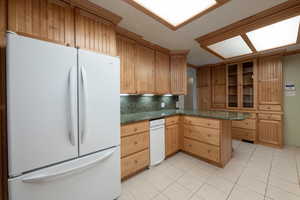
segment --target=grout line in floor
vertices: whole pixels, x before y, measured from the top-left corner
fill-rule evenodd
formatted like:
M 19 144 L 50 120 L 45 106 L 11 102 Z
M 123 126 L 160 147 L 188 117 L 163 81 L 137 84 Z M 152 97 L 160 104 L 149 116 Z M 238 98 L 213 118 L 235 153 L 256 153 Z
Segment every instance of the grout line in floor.
M 273 164 L 274 156 L 275 152 L 273 149 L 272 153 L 272 157 L 271 162 L 269 169 L 267 180 L 267 182 L 265 190 L 264 199 L 267 200 L 265 199 L 270 197 L 267 197 L 267 193 L 269 185 L 270 178 L 271 174 L 271 172 Z

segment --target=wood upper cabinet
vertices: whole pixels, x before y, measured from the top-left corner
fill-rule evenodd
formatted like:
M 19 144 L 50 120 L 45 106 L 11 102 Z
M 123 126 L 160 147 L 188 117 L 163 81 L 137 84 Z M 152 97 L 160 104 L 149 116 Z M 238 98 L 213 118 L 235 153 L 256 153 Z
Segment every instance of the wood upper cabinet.
M 120 68 L 121 94 L 134 94 L 136 93 L 135 80 L 135 76 L 136 56 L 136 45 L 135 41 L 126 38 L 118 35 L 117 38 L 117 54 L 120 58 L 120 62 L 121 64 Z
M 156 50 L 155 57 L 155 85 L 156 93 L 159 94 L 166 94 L 170 93 L 170 56 L 167 54 L 157 51 Z
M 258 75 L 258 87 L 259 91 L 258 93 L 259 99 L 259 109 L 261 110 L 279 111 L 283 108 L 281 108 L 282 100 L 282 64 L 281 57 L 265 57 L 267 58 L 262 58 L 259 60 Z M 280 107 L 279 110 L 278 110 L 278 106 Z M 273 105 L 278 105 L 276 106 Z
M 273 145 L 280 147 L 282 147 L 282 143 L 283 138 L 282 133 L 282 121 L 269 120 L 259 119 L 258 126 L 258 140 L 263 143 Z
M 76 47 L 93 51 L 113 56 L 117 56 L 116 38 L 115 25 L 109 22 L 104 19 L 81 9 L 76 9 L 75 14 L 76 43 Z
M 136 88 L 138 94 L 145 94 L 149 93 L 151 94 L 155 93 L 155 52 L 154 50 L 144 46 L 138 44 L 137 47 L 137 63 L 135 69 Z
M 171 70 L 170 68 L 171 76 L 171 92 L 172 94 L 183 95 L 187 94 L 187 64 L 186 55 L 171 55 Z
M 165 138 L 165 155 L 167 156 L 171 155 L 175 153 L 179 150 L 179 124 L 174 124 L 166 127 Z
M 236 63 L 227 65 L 227 108 L 234 109 L 256 109 L 257 89 L 257 66 L 255 60 L 251 60 L 249 61 L 245 61 L 240 63 Z
M 211 107 L 216 108 L 225 108 L 226 106 L 226 66 L 224 65 L 220 66 L 213 67 L 211 72 L 212 74 L 212 82 L 211 80 L 212 86 L 212 103 Z
M 211 68 L 209 67 L 203 67 L 197 70 L 197 79 L 198 97 L 198 105 L 200 110 L 206 110 L 210 109 L 211 105 Z
M 9 23 L 9 30 L 27 36 L 49 41 L 66 45 L 74 46 L 74 22 L 73 9 L 69 4 L 59 0 L 9 0 L 8 3 L 9 10 L 8 15 Z

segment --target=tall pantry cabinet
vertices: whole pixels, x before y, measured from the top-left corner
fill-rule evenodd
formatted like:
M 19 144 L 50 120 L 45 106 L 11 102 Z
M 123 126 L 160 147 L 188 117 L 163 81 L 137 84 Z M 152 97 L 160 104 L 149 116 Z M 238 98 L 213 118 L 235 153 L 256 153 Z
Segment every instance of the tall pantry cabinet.
M 283 139 L 282 126 L 283 128 L 282 119 L 282 97 L 283 93 L 282 78 L 282 62 L 281 57 L 277 56 L 261 58 L 259 62 L 258 74 L 259 102 L 259 111 L 262 112 L 258 114 L 258 138 L 259 142 L 273 146 L 282 147 L 283 143 Z

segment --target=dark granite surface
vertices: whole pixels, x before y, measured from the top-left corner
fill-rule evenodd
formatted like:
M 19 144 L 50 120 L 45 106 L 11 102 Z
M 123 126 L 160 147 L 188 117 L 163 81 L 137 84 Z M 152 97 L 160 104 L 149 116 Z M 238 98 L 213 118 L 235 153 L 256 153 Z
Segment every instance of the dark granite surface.
M 136 122 L 144 120 L 152 120 L 174 115 L 184 115 L 200 117 L 224 120 L 242 120 L 247 119 L 251 115 L 247 113 L 236 112 L 222 111 L 205 111 L 191 110 L 187 110 L 171 109 L 169 110 L 162 110 L 158 111 L 142 112 L 125 114 L 121 114 L 121 124 Z

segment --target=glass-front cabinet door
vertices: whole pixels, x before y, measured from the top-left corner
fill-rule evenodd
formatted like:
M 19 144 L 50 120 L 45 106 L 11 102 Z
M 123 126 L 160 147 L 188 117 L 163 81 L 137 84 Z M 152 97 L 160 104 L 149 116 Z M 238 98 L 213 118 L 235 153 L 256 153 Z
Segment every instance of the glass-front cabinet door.
M 249 61 L 241 64 L 242 80 L 242 88 L 241 93 L 242 97 L 242 107 L 245 108 L 254 108 L 254 63 L 251 61 Z
M 236 108 L 239 106 L 238 103 L 239 88 L 238 79 L 238 66 L 237 64 L 227 65 L 227 107 L 230 108 Z

